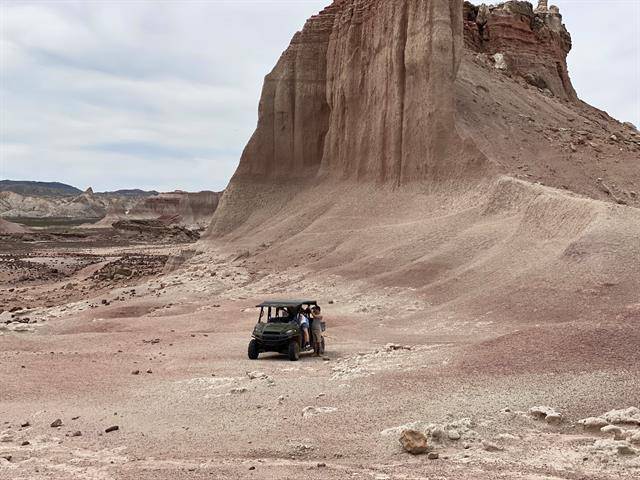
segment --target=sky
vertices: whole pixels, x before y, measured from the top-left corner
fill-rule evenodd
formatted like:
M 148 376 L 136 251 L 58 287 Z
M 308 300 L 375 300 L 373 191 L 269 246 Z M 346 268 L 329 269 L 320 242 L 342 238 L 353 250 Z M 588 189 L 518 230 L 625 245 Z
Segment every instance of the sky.
M 83 188 L 91 186 L 97 191 L 131 188 L 162 190 L 222 190 L 235 170 L 242 151 L 256 126 L 258 102 L 264 76 L 271 70 L 293 34 L 303 26 L 305 19 L 321 10 L 330 0 L 105 0 L 63 1 L 0 0 L 0 179 L 59 181 Z M 556 0 L 575 44 L 569 58 L 570 74 L 580 97 L 620 120 L 640 125 L 640 0 Z

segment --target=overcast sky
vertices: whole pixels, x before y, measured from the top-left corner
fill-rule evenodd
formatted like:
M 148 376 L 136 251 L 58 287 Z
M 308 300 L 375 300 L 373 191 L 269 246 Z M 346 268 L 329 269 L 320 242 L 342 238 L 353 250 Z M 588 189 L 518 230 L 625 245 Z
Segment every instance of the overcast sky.
M 223 189 L 234 171 L 243 148 L 256 125 L 258 100 L 263 79 L 306 18 L 318 11 L 331 0 L 227 0 L 142 1 L 126 0 L 58 1 L 0 0 L 0 178 L 60 181 L 84 188 L 91 185 L 97 190 L 128 188 L 171 190 Z M 557 0 L 575 42 L 569 60 L 571 77 L 581 98 L 620 119 L 640 125 L 640 0 Z

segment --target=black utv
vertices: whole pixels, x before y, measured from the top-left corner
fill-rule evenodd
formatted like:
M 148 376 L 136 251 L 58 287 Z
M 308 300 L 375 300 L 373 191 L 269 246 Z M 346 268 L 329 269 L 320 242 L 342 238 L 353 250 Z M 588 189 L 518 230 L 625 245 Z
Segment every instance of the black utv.
M 308 312 L 310 308 L 318 304 L 313 300 L 285 300 L 283 301 L 266 301 L 256 307 L 261 309 L 258 322 L 254 328 L 251 341 L 248 346 L 248 357 L 253 360 L 257 359 L 260 353 L 267 352 L 285 353 L 292 362 L 298 360 L 304 344 L 304 337 L 302 329 L 298 322 L 298 317 L 301 311 Z M 309 328 L 310 343 L 314 345 L 313 331 Z M 324 337 L 320 343 L 320 354 L 324 353 Z

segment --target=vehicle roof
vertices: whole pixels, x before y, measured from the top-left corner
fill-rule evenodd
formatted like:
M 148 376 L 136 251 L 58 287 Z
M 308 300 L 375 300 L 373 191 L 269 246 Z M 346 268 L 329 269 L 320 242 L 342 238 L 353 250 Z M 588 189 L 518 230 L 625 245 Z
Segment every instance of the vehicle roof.
M 311 305 L 317 305 L 317 302 L 314 300 L 271 300 L 265 301 L 256 307 L 299 307 L 304 304 Z

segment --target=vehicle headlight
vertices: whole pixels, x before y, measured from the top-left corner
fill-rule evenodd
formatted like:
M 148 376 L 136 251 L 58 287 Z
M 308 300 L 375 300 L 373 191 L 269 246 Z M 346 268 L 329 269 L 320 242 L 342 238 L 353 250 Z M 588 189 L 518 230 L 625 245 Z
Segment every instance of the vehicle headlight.
M 295 330 L 291 329 L 285 332 L 286 335 L 289 336 L 293 335 L 295 332 Z

